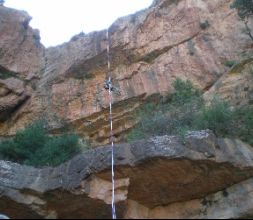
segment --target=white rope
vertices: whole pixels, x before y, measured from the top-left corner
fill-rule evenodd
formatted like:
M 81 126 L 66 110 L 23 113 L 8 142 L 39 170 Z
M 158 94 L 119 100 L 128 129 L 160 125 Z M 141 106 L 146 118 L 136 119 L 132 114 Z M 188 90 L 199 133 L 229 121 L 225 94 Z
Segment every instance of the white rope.
M 114 142 L 113 137 L 114 139 L 113 130 L 113 124 L 112 109 L 113 97 L 112 93 L 113 89 L 111 75 L 111 71 L 110 52 L 110 41 L 109 30 L 107 30 L 107 39 L 108 43 L 107 48 L 108 66 L 108 70 L 109 80 L 106 82 L 108 82 L 109 90 L 108 88 L 109 93 L 110 105 L 110 116 L 109 114 L 110 122 L 110 136 L 111 146 L 112 170 L 112 209 L 112 217 L 113 219 L 117 219 L 116 213 L 115 198 L 115 182 L 114 163 Z

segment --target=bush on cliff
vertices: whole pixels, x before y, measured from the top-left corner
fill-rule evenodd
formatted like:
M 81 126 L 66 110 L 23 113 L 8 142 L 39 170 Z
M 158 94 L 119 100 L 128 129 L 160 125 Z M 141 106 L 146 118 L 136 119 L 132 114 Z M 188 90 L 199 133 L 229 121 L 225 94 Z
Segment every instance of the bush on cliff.
M 137 115 L 139 122 L 133 130 L 128 134 L 128 141 L 132 141 L 144 138 L 147 138 L 151 136 L 172 134 L 184 137 L 187 131 L 211 129 L 218 137 L 234 137 L 239 138 L 248 143 L 253 144 L 253 107 L 243 107 L 236 109 L 231 108 L 227 103 L 216 98 L 208 106 L 204 103 L 202 95 L 199 90 L 195 89 L 190 81 L 184 81 L 178 78 L 174 83 L 175 92 L 172 96 L 166 98 L 167 102 L 161 102 L 156 105 L 152 104 L 144 105 Z
M 232 133 L 232 129 L 234 117 L 234 112 L 232 111 L 230 107 L 227 103 L 216 98 L 216 99 L 213 100 L 209 106 L 203 106 L 199 113 L 197 117 L 193 119 L 194 121 L 194 128 L 199 130 L 204 129 L 209 129 L 213 131 L 216 135 L 221 136 L 226 136 Z
M 247 107 L 245 107 L 237 110 L 235 113 L 234 127 L 235 127 L 233 135 L 238 137 L 242 140 L 249 143 L 249 144 L 253 145 L 253 107 L 251 106 Z
M 68 160 L 74 156 L 82 150 L 79 144 L 79 137 L 74 134 L 66 134 L 62 136 L 56 137 L 52 137 L 48 135 L 45 129 L 45 125 L 41 120 L 32 124 L 23 130 L 17 132 L 16 136 L 13 139 L 0 143 L 0 154 L 2 159 L 8 160 L 22 164 L 29 165 L 37 167 L 48 166 L 56 166 Z
M 182 135 L 193 127 L 193 118 L 196 118 L 198 111 L 203 105 L 203 99 L 201 94 L 199 90 L 195 89 L 190 81 L 184 81 L 178 78 L 173 84 L 175 89 L 175 93 L 171 97 L 169 96 L 165 98 L 166 102 L 161 102 L 156 105 L 149 104 L 143 106 L 137 114 L 139 122 L 135 128 L 129 133 L 128 137 L 128 141 L 131 141 L 156 135 L 176 134 Z
M 235 8 L 237 11 L 238 15 L 243 22 L 244 22 L 245 26 L 245 32 L 253 41 L 253 35 L 249 25 L 248 26 L 249 20 L 253 14 L 253 1 L 251 0 L 234 0 L 231 6 L 231 8 Z
M 249 19 L 253 14 L 253 1 L 251 0 L 234 0 L 231 6 L 231 8 L 235 8 L 237 10 L 238 14 L 239 17 L 244 20 L 245 19 Z

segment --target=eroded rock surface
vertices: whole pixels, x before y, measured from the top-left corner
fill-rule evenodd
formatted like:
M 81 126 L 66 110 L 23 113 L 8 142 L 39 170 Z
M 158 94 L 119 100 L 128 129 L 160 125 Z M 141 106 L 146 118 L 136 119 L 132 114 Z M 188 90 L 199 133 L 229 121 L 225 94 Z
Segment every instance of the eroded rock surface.
M 228 60 L 238 60 L 241 52 L 250 49 L 252 43 L 248 36 L 240 30 L 245 26 L 239 19 L 235 11 L 231 10 L 230 5 L 233 0 L 182 0 L 178 1 L 164 0 L 154 1 L 151 7 L 136 14 L 119 19 L 110 27 L 111 42 L 112 72 L 115 86 L 120 90 L 120 95 L 114 94 L 114 112 L 113 116 L 116 140 L 121 140 L 128 131 L 136 122 L 132 115 L 136 109 L 150 98 L 157 99 L 160 95 L 173 92 L 172 83 L 177 77 L 190 80 L 199 88 L 206 91 L 229 69 L 223 64 Z M 87 35 L 81 34 L 73 37 L 71 41 L 57 47 L 45 49 L 38 44 L 38 35 L 28 26 L 30 18 L 27 14 L 0 7 L 0 19 L 1 23 L 0 40 L 1 56 L 0 65 L 9 70 L 31 79 L 35 75 L 40 77 L 31 93 L 29 102 L 16 109 L 14 114 L 10 114 L 10 119 L 0 126 L 0 136 L 13 135 L 19 128 L 23 128 L 26 124 L 40 117 L 47 118 L 53 132 L 57 133 L 66 123 L 74 128 L 79 134 L 93 142 L 94 147 L 108 143 L 109 130 L 108 119 L 108 95 L 102 87 L 107 74 L 106 55 L 106 31 L 95 32 Z M 14 97 L 16 105 L 20 98 Z
M 0 70 L 2 66 L 12 72 L 18 73 L 20 77 L 29 79 L 32 74 L 37 74 L 40 72 L 43 62 L 43 47 L 40 43 L 40 38 L 38 30 L 33 30 L 29 25 L 31 18 L 27 13 L 23 11 L 19 11 L 1 6 L 0 7 Z
M 158 137 L 145 141 L 140 141 L 129 144 L 121 144 L 116 147 L 116 198 L 119 218 L 128 217 L 135 218 L 139 216 L 153 218 L 166 217 L 201 217 L 206 218 L 210 216 L 240 217 L 251 214 L 253 204 L 248 204 L 246 208 L 241 207 L 246 201 L 238 200 L 246 194 L 247 186 L 252 187 L 253 167 L 253 151 L 251 147 L 238 140 L 218 139 L 209 131 L 188 133 L 185 145 L 176 137 L 166 136 Z M 111 196 L 110 147 L 102 147 L 80 155 L 60 167 L 52 168 L 37 169 L 7 162 L 0 161 L 0 211 L 11 216 L 21 218 L 29 217 L 80 218 L 110 218 L 111 213 L 110 204 Z M 229 203 L 233 205 L 235 211 L 221 213 L 219 205 L 224 203 L 229 210 Z M 190 206 L 194 206 L 194 213 L 188 213 Z M 232 203 L 235 196 L 239 199 Z M 248 197 L 248 201 L 253 200 Z
M 8 134 L 9 128 L 12 127 L 15 131 L 17 128 L 14 121 L 22 117 L 22 110 L 29 105 L 30 112 L 38 110 L 35 108 L 31 108 L 30 99 L 31 97 L 35 97 L 36 81 L 38 81 L 45 62 L 44 57 L 44 48 L 40 43 L 39 30 L 33 30 L 29 25 L 31 18 L 25 11 L 19 11 L 1 6 L 0 7 L 0 126 L 1 134 Z M 24 127 L 31 118 L 22 122 Z
M 244 60 L 240 61 L 223 76 L 220 78 L 208 92 L 206 92 L 204 96 L 207 102 L 210 102 L 214 97 L 218 97 L 224 100 L 229 103 L 233 106 L 248 106 L 253 105 L 253 58 L 249 58 Z
M 114 85 L 120 90 L 120 94 L 114 94 L 113 116 L 116 141 L 121 140 L 124 136 L 136 123 L 133 114 L 141 105 L 149 100 L 159 100 L 161 95 L 173 93 L 172 82 L 177 78 L 188 79 L 197 87 L 206 92 L 205 96 L 208 101 L 216 94 L 236 105 L 245 105 L 252 104 L 252 75 L 251 71 L 252 59 L 247 59 L 230 69 L 223 64 L 230 60 L 240 60 L 242 52 L 249 52 L 253 42 L 241 30 L 245 27 L 234 11 L 230 9 L 231 0 L 156 0 L 151 7 L 136 14 L 119 19 L 109 28 L 112 45 L 112 71 Z M 80 34 L 72 38 L 71 41 L 60 46 L 46 49 L 39 43 L 39 32 L 29 27 L 30 16 L 26 13 L 0 6 L 0 136 L 6 137 L 15 134 L 18 129 L 35 120 L 42 117 L 48 120 L 52 133 L 59 133 L 65 125 L 72 126 L 80 135 L 93 142 L 94 146 L 106 145 L 109 139 L 108 108 L 109 102 L 107 92 L 102 88 L 107 75 L 106 54 L 106 31 L 95 32 L 87 35 Z M 126 144 L 118 144 L 116 150 L 116 191 L 117 213 L 119 218 L 248 218 L 253 216 L 252 190 L 253 164 L 253 149 L 239 140 L 219 139 L 208 131 L 189 133 L 184 144 L 176 137 L 167 136 Z M 36 169 L 0 160 L 0 212 L 8 215 L 12 218 L 111 218 L 111 154 L 110 147 L 106 146 L 89 151 L 56 168 Z
M 153 209 L 149 209 L 133 201 L 128 201 L 128 211 L 125 217 L 129 219 L 195 219 L 251 219 L 253 215 L 252 204 L 252 194 L 253 178 L 243 182 L 235 185 L 222 191 L 215 193 L 203 198 L 180 203 L 175 203 L 168 206 L 163 206 L 157 207 Z

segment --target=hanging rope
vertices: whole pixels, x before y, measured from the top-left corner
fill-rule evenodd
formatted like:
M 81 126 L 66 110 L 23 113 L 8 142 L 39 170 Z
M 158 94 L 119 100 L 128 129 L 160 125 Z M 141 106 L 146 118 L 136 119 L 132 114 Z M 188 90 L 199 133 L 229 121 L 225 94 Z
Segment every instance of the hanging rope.
M 108 80 L 105 81 L 105 89 L 109 91 L 110 110 L 109 121 L 110 119 L 110 139 L 111 145 L 112 171 L 112 212 L 112 217 L 113 219 L 117 219 L 116 213 L 115 198 L 115 184 L 114 165 L 114 144 L 113 125 L 112 107 L 113 99 L 113 95 L 112 93 L 114 89 L 112 83 L 111 64 L 110 51 L 110 47 L 111 43 L 110 40 L 109 29 L 107 29 L 107 43 L 108 41 L 107 50 L 108 69 L 108 76 L 109 76 Z

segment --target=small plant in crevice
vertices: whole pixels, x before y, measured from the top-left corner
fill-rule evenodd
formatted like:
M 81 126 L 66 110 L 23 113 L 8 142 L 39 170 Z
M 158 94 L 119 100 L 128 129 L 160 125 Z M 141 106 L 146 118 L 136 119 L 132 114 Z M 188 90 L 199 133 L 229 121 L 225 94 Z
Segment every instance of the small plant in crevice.
M 232 60 L 228 60 L 224 62 L 224 65 L 230 68 L 231 68 L 238 63 L 236 62 L 238 61 Z
M 67 133 L 63 135 L 59 136 L 52 136 L 48 134 L 45 128 L 45 121 L 40 120 L 26 127 L 25 129 L 18 131 L 16 135 L 11 139 L 0 143 L 0 157 L 6 160 L 36 167 L 51 166 L 57 166 L 65 162 L 70 159 L 77 154 L 81 152 L 81 147 L 79 143 L 79 136 L 75 134 L 71 133 Z
M 0 79 L 16 78 L 18 78 L 16 74 L 8 71 L 1 71 L 0 69 Z
M 187 43 L 188 48 L 189 52 L 189 53 L 192 57 L 196 52 L 198 50 L 196 50 L 194 42 L 191 40 L 190 39 Z
M 210 24 L 208 20 L 203 21 L 205 22 L 200 22 L 200 28 L 204 30 L 210 27 Z

